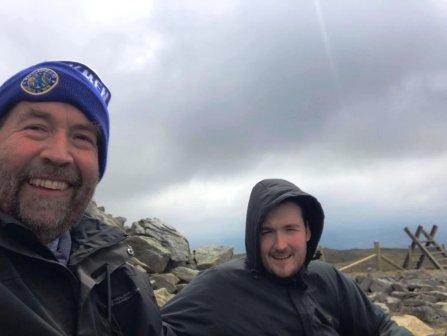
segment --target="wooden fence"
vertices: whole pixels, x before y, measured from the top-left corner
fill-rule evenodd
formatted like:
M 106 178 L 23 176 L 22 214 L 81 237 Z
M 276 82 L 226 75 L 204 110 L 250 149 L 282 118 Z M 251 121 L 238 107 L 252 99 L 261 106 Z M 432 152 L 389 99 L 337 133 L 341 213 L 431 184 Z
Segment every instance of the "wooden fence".
M 375 240 L 374 245 L 374 253 L 366 257 L 357 260 L 353 262 L 348 265 L 339 268 L 340 271 L 345 271 L 370 260 L 375 260 L 376 269 L 379 271 L 383 271 L 383 262 L 387 263 L 397 269 L 403 270 L 403 268 L 384 255 L 382 253 L 379 242 Z M 324 250 L 320 247 L 321 259 L 326 262 L 326 258 L 324 254 Z

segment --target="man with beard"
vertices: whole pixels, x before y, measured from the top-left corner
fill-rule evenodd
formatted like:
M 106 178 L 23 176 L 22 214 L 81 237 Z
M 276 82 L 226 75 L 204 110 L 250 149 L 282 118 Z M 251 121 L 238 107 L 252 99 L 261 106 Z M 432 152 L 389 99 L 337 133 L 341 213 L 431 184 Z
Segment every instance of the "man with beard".
M 407 329 L 398 326 L 379 308 L 370 302 L 354 282 L 330 265 L 317 261 L 311 261 L 322 233 L 324 216 L 322 208 L 316 198 L 304 192 L 288 181 L 277 179 L 259 181 L 254 187 L 248 204 L 245 241 L 247 254 L 245 259 L 234 260 L 205 271 L 196 278 L 162 309 L 163 320 L 180 336 L 245 336 L 249 335 L 292 336 L 346 336 L 407 336 L 412 335 Z
M 161 335 L 161 320 L 147 276 L 128 265 L 126 261 L 134 252 L 125 242 L 125 235 L 119 229 L 108 226 L 88 216 L 84 211 L 104 173 L 106 162 L 109 133 L 108 103 L 110 99 L 110 92 L 95 73 L 85 65 L 74 62 L 57 61 L 37 64 L 17 73 L 0 86 L 0 335 Z

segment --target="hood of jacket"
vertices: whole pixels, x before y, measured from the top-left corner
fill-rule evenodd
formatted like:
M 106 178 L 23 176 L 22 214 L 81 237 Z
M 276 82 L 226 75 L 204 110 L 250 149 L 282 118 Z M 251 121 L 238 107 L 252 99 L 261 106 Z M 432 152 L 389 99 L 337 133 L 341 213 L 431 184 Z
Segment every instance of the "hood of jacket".
M 260 252 L 260 234 L 263 223 L 268 212 L 274 207 L 287 200 L 296 202 L 302 209 L 304 220 L 308 222 L 311 233 L 311 237 L 307 244 L 307 250 L 305 266 L 310 262 L 315 252 L 322 233 L 324 220 L 324 213 L 321 205 L 316 198 L 311 195 L 304 192 L 292 183 L 282 179 L 268 179 L 258 182 L 253 188 L 250 197 L 247 210 L 245 243 L 246 249 L 246 263 L 248 268 L 253 271 L 259 272 L 264 270 L 261 259 Z

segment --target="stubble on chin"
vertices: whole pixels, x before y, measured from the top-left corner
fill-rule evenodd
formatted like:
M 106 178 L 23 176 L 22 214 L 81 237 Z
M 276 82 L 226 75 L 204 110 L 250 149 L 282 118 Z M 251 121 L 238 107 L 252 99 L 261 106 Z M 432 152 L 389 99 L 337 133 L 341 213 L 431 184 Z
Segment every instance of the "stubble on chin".
M 75 188 L 72 193 L 70 198 L 59 199 L 38 197 L 37 195 L 27 195 L 19 194 L 19 200 L 17 218 L 26 226 L 32 230 L 40 242 L 47 244 L 61 236 L 74 225 L 85 209 L 93 194 L 94 188 L 91 188 L 87 191 L 83 189 Z
M 5 213 L 20 221 L 22 224 L 30 229 L 41 243 L 47 244 L 59 237 L 73 226 L 82 214 L 92 197 L 99 179 L 84 184 L 80 179 L 80 173 L 74 168 L 68 173 L 54 167 L 50 169 L 38 162 L 30 165 L 25 172 L 16 172 L 7 165 L 0 154 L 0 209 Z M 30 192 L 25 192 L 26 184 L 31 172 L 40 170 L 53 170 L 54 175 L 71 175 L 73 180 L 75 174 L 77 183 L 70 187 L 71 191 L 71 195 L 63 198 L 46 197 Z

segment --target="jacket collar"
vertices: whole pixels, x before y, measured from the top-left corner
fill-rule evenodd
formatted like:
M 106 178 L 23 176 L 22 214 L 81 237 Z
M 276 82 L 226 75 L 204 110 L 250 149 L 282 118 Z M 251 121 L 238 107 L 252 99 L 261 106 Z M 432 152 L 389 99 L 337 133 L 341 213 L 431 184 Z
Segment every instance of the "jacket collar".
M 81 262 L 85 258 L 99 250 L 113 245 L 125 239 L 127 236 L 123 231 L 115 227 L 106 224 L 87 214 L 84 214 L 78 222 L 71 230 L 72 244 L 71 257 L 70 255 L 69 265 L 75 265 Z
M 101 249 L 115 244 L 120 241 L 125 239 L 126 235 L 119 229 L 105 224 L 94 218 L 88 215 L 84 214 L 76 224 L 72 228 L 70 232 L 72 240 L 72 243 L 68 265 L 74 266 L 82 261 L 83 259 Z M 40 259 L 54 260 L 57 261 L 55 257 L 47 247 L 38 241 L 33 232 L 19 221 L 12 217 L 0 211 L 0 246 L 1 246 L 17 253 Z
M 48 248 L 38 241 L 33 232 L 19 221 L 12 217 L 1 212 L 0 213 L 0 246 L 15 252 L 21 254 L 40 259 L 51 259 L 55 260 L 54 256 Z

